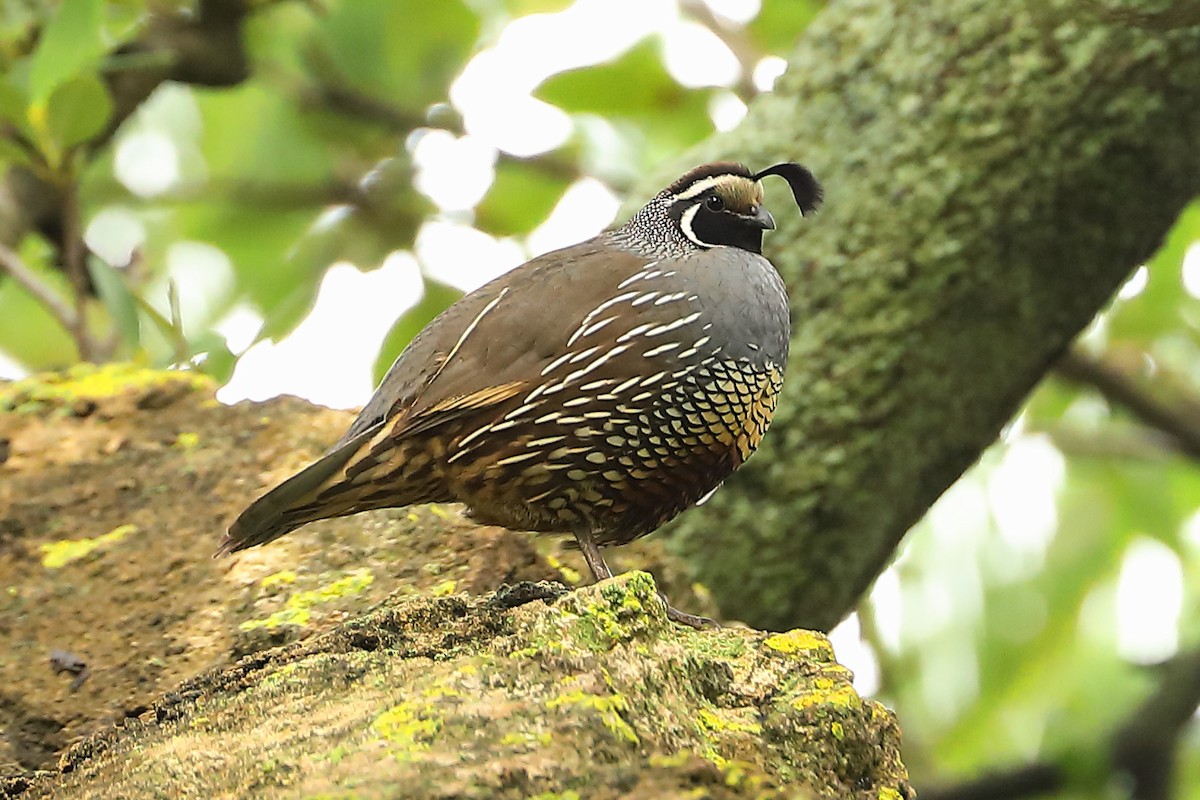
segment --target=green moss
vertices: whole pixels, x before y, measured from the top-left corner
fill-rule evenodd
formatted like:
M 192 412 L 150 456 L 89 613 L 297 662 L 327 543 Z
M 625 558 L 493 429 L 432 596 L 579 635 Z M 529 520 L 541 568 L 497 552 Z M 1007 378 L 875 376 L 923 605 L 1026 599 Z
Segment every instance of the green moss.
M 611 649 L 616 643 L 632 639 L 637 631 L 646 629 L 653 619 L 648 610 L 648 603 L 657 602 L 657 590 L 651 576 L 643 572 L 633 571 L 601 584 L 598 598 L 595 593 L 573 595 L 563 604 L 565 609 L 578 617 L 576 629 L 580 642 L 589 649 L 600 651 Z
M 58 569 L 69 563 L 85 558 L 98 550 L 102 550 L 121 541 L 127 536 L 138 531 L 137 525 L 124 524 L 107 533 L 94 538 L 71 540 L 63 540 L 41 545 L 42 559 L 43 566 L 49 569 Z
M 194 372 L 154 370 L 127 363 L 97 365 L 84 363 L 76 365 L 63 372 L 38 374 L 14 383 L 0 390 L 0 410 L 18 410 L 24 412 L 41 412 L 51 408 L 70 407 L 81 401 L 96 401 L 118 396 L 130 391 L 143 391 L 164 386 L 181 387 L 194 391 L 214 391 L 215 386 L 209 377 Z
M 568 705 L 592 710 L 598 712 L 603 723 L 619 739 L 636 745 L 641 743 L 635 731 L 621 714 L 628 710 L 628 704 L 622 695 L 601 696 L 576 690 L 555 697 L 547 702 L 547 707 L 553 709 Z

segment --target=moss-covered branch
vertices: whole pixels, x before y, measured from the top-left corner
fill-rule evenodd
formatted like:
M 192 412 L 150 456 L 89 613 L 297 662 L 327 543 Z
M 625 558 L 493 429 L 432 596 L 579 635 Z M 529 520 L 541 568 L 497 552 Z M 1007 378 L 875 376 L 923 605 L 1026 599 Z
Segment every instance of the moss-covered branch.
M 792 291 L 795 329 L 784 400 L 763 451 L 703 509 L 683 516 L 673 533 L 728 614 L 766 627 L 808 626 L 827 630 L 845 615 L 889 560 L 904 533 L 995 437 L 1022 399 L 1133 269 L 1152 253 L 1200 183 L 1200 27 L 1150 31 L 1124 19 L 1121 2 L 1083 5 L 1066 1 L 997 4 L 979 0 L 913 3 L 896 0 L 844 0 L 831 4 L 806 33 L 775 93 L 759 98 L 738 130 L 710 141 L 682 161 L 734 158 L 759 166 L 789 159 L 805 161 L 826 184 L 826 210 L 811 221 L 787 216 L 767 248 Z M 647 183 L 679 170 L 673 163 Z

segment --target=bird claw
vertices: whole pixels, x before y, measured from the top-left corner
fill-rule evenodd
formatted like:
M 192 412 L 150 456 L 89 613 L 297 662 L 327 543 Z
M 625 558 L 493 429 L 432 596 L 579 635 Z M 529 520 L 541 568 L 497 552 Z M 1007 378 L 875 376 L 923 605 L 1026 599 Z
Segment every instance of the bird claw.
M 720 629 L 721 625 L 713 619 L 681 611 L 670 604 L 664 593 L 659 592 L 659 597 L 665 606 L 668 619 L 676 623 L 688 626 L 697 630 L 712 629 Z

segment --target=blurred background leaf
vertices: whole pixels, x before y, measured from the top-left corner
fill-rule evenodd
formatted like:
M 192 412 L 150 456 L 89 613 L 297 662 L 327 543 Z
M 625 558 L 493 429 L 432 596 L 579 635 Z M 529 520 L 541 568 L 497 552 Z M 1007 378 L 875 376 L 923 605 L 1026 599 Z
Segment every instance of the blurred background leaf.
M 414 335 L 464 291 L 536 253 L 584 238 L 612 222 L 632 183 L 647 169 L 738 120 L 757 92 L 768 91 L 802 32 L 825 5 L 811 0 L 672 0 L 619 3 L 560 0 L 287 0 L 166 2 L 78 0 L 0 2 L 0 243 L 16 251 L 47 293 L 81 309 L 99 358 L 137 358 L 161 366 L 190 362 L 223 383 L 223 400 L 278 392 L 282 376 L 308 375 L 311 399 L 337 405 L 357 404 Z M 834 641 L 863 688 L 898 711 L 915 785 L 950 784 L 988 769 L 1053 760 L 1080 776 L 1076 797 L 1122 796 L 1090 783 L 1101 736 L 1147 696 L 1158 675 L 1153 665 L 1200 641 L 1200 476 L 1180 442 L 1083 379 L 1052 376 L 1037 389 L 1005 435 L 911 533 L 904 551 Z M 1200 408 L 1200 204 L 1192 204 L 1166 242 L 1077 345 L 1082 354 L 1127 377 L 1137 391 L 1182 409 Z M 80 358 L 79 342 L 26 289 L 0 274 L 0 376 L 61 367 Z M 1179 796 L 1200 798 L 1200 736 L 1185 739 Z M 84 281 L 67 255 L 82 242 Z M 343 310 L 333 323 L 321 314 L 330 304 Z

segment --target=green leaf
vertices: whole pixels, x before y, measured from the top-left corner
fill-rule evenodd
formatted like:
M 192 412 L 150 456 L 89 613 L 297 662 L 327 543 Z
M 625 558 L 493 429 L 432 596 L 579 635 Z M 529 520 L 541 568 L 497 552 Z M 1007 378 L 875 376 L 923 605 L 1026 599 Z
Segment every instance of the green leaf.
M 123 274 L 101 259 L 91 255 L 86 262 L 92 280 L 129 353 L 136 353 L 140 346 L 141 333 L 137 302 L 127 284 Z
M 297 285 L 278 302 L 264 309 L 264 321 L 256 338 L 256 342 L 268 339 L 276 343 L 293 330 L 311 311 L 315 303 L 318 286 L 317 280 Z
M 33 53 L 30 71 L 30 92 L 32 103 L 39 104 L 47 101 L 55 89 L 77 74 L 98 62 L 107 50 L 102 33 L 104 0 L 62 0 L 52 18 L 41 33 L 37 48 Z
M 1195 300 L 1185 291 L 1180 278 L 1184 255 L 1191 244 L 1200 239 L 1200 202 L 1194 202 L 1187 206 L 1169 232 L 1162 245 L 1149 261 L 1148 281 L 1142 293 L 1128 302 L 1118 302 L 1110 318 L 1108 331 L 1111 338 L 1137 344 L 1148 349 L 1154 340 L 1170 330 L 1179 326 L 1181 309 L 1194 306 Z
M 193 356 L 202 356 L 199 360 L 198 369 L 211 377 L 220 385 L 228 383 L 238 358 L 229 348 L 225 339 L 213 331 L 206 331 L 190 342 L 190 349 Z
M 357 90 L 414 111 L 422 111 L 429 105 L 446 97 L 450 81 L 463 69 L 479 34 L 480 20 L 461 0 L 354 0 L 339 3 L 327 17 L 319 40 L 334 74 L 327 77 L 333 83 L 347 82 Z
M 503 159 L 497 165 L 494 181 L 487 194 L 476 209 L 476 223 L 482 229 L 499 237 L 527 233 L 546 219 L 566 190 L 568 182 L 517 160 Z
M 5 80 L 0 79 L 0 121 L 5 121 L 17 128 L 25 134 L 29 135 L 28 111 L 29 99 L 23 90 Z
M 101 132 L 109 122 L 113 109 L 113 103 L 106 86 L 95 74 L 84 73 L 58 86 L 50 96 L 47 106 L 47 129 L 60 152 L 87 141 Z
M 13 280 L 0 272 L 0 341 L 6 354 L 33 371 L 60 369 L 76 362 L 79 356 L 70 334 L 45 310 L 44 306 Z M 43 244 L 48 257 L 50 248 L 34 236 L 27 236 L 21 247 L 21 255 L 30 269 L 43 284 L 64 299 L 72 298 L 72 288 L 62 272 L 47 266 L 45 260 L 34 256 L 31 252 L 38 244 Z
M 820 0 L 763 0 L 760 12 L 747 26 L 747 30 L 752 40 L 763 53 L 786 55 L 793 49 L 799 36 L 816 15 L 824 8 L 825 3 Z
M 373 372 L 376 383 L 380 382 L 393 362 L 413 338 L 440 313 L 459 298 L 462 294 L 459 290 L 436 281 L 425 278 L 423 297 L 399 318 L 386 335 L 374 365 Z
M 563 72 L 548 78 L 534 92 L 535 97 L 573 113 L 591 113 L 606 116 L 613 115 L 636 116 L 667 110 L 682 105 L 690 92 L 673 80 L 664 67 L 657 39 L 647 37 L 616 60 L 600 65 Z
M 29 166 L 35 163 L 35 158 L 27 149 L 18 143 L 9 139 L 0 138 L 0 167 L 11 165 Z
M 694 90 L 683 87 L 669 75 L 662 60 L 657 39 L 647 38 L 613 62 L 561 73 L 546 80 L 534 92 L 536 97 L 575 114 L 593 114 L 606 118 L 626 138 L 643 140 L 641 155 L 648 166 L 675 155 L 682 149 L 699 141 L 712 131 L 712 122 L 708 112 L 708 102 L 712 91 L 707 89 Z
M 572 5 L 573 0 L 505 0 L 504 4 L 508 12 L 514 17 L 518 17 L 536 13 L 555 13 L 560 12 Z

